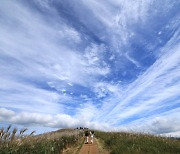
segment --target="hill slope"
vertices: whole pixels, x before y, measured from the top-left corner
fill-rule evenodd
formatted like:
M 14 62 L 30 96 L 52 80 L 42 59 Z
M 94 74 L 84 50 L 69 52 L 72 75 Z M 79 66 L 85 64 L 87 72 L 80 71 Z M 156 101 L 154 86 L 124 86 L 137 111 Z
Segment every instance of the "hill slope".
M 104 144 L 111 152 L 111 154 L 130 153 L 180 153 L 180 140 L 176 139 L 161 137 L 154 136 L 152 135 L 142 134 L 126 133 L 122 132 L 117 133 L 109 132 L 101 132 L 97 131 L 96 133 L 96 137 L 100 139 L 104 142 Z
M 37 136 L 23 135 L 19 135 L 21 131 L 22 130 L 19 131 L 15 128 L 11 130 L 9 126 L 6 130 L 1 128 L 0 133 L 0 154 L 5 154 L 9 153 L 18 154 L 25 154 L 23 153 L 30 154 L 52 154 L 56 154 L 62 153 L 63 150 L 73 145 L 78 144 L 79 140 L 82 135 L 82 132 L 78 130 L 69 129 L 65 129 L 47 133 L 38 135 Z
M 65 151 L 71 151 L 75 152 L 76 151 L 80 151 L 81 146 L 84 142 L 83 134 L 84 136 L 83 130 L 63 129 L 57 131 L 46 133 L 35 136 L 29 135 L 23 135 L 21 130 L 19 131 L 15 128 L 11 130 L 9 126 L 7 129 L 0 129 L 0 154 L 12 153 L 15 154 L 25 154 L 23 153 L 30 154 L 32 153 L 37 154 L 45 154 L 43 153 L 52 154 L 50 153 L 57 154 L 62 153 L 64 149 L 68 149 Z M 120 132 L 107 132 L 95 131 L 95 136 L 98 140 L 98 147 L 104 148 L 104 151 L 110 151 L 111 154 L 130 153 L 170 153 L 180 153 L 180 140 L 172 138 L 159 137 L 151 135 Z

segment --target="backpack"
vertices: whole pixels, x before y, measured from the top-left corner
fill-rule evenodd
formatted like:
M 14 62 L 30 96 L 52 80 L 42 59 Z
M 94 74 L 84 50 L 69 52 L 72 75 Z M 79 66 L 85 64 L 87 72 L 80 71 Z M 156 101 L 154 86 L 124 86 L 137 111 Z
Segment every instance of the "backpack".
M 85 133 L 85 136 L 88 136 L 89 134 L 89 132 L 87 130 Z

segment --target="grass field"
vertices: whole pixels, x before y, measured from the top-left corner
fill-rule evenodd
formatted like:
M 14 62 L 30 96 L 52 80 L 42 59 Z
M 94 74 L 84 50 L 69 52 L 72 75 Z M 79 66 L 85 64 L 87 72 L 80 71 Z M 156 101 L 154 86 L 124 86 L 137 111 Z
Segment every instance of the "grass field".
M 166 154 L 180 154 L 180 140 L 176 139 L 161 137 L 154 136 L 152 135 L 142 134 L 138 134 L 121 132 L 117 133 L 113 132 L 104 132 L 96 131 L 96 137 L 100 139 L 104 142 L 104 144 L 111 152 L 111 154 L 137 154 L 153 153 Z
M 0 154 L 57 154 L 62 153 L 63 149 L 65 149 L 78 143 L 79 139 L 82 135 L 82 133 L 76 130 L 69 130 L 71 129 L 61 130 L 57 131 L 40 135 L 36 136 L 33 136 L 33 131 L 32 133 L 28 135 L 24 135 L 27 129 L 19 130 L 19 132 L 16 128 L 12 129 L 10 125 L 8 128 L 4 129 L 2 128 L 0 131 Z
M 63 129 L 56 131 L 39 135 L 33 136 L 34 132 L 30 133 L 31 134 L 26 134 L 27 129 L 18 130 L 10 126 L 5 129 L 0 129 L 0 154 L 57 154 L 62 153 L 65 149 L 82 144 L 81 141 L 82 141 L 83 131 L 77 130 L 67 129 Z M 107 132 L 95 131 L 95 137 L 102 141 L 104 145 L 111 154 L 143 154 L 148 153 L 171 154 L 180 154 L 180 140 L 172 138 L 168 138 L 155 136 L 146 134 L 140 134 L 120 132 Z

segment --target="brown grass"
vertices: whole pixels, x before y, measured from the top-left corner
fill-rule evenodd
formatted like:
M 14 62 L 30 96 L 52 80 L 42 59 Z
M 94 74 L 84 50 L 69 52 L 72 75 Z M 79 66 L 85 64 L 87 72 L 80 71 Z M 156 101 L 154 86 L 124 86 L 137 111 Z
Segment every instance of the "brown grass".
M 77 143 L 82 135 L 82 134 L 83 133 L 78 130 L 71 130 L 71 129 L 55 131 L 56 132 L 47 133 L 35 136 L 33 134 L 36 132 L 34 131 L 29 134 L 24 133 L 28 130 L 25 128 L 18 131 L 17 128 L 12 128 L 11 125 L 8 128 L 4 129 L 5 128 L 0 129 L 0 154 L 10 153 L 17 154 L 24 154 L 24 153 L 28 154 L 35 153 L 42 154 L 46 153 L 49 154 L 54 153 L 52 154 L 59 153 L 57 154 L 62 153 L 63 149 L 65 149 Z

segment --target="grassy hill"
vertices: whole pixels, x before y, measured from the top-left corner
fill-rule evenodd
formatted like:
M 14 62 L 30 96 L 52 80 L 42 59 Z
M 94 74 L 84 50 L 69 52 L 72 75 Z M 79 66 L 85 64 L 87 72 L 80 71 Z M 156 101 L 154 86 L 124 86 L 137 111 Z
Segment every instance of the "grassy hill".
M 82 137 L 84 134 L 82 130 L 64 129 L 59 130 L 34 136 L 33 133 L 24 135 L 27 129 L 19 130 L 19 131 L 15 128 L 9 127 L 5 129 L 0 129 L 0 154 L 57 154 L 62 153 L 62 151 L 68 148 L 77 147 L 81 144 L 83 144 L 83 139 Z M 107 132 L 95 131 L 95 136 L 102 144 L 111 154 L 140 154 L 148 153 L 171 154 L 176 154 L 174 153 L 180 154 L 180 140 L 172 138 L 159 137 L 151 135 L 120 132 L 117 133 L 113 132 Z
M 117 133 L 109 132 L 103 132 L 97 131 L 96 133 L 96 137 L 100 139 L 104 142 L 105 147 L 107 147 L 111 153 L 112 154 L 137 154 L 151 153 L 168 154 L 180 154 L 180 140 L 172 138 L 159 137 L 151 135 L 143 134 L 128 133 L 122 132 Z
M 79 143 L 79 141 L 82 136 L 82 132 L 78 130 L 68 129 L 63 129 L 56 131 L 48 133 L 41 134 L 33 137 L 32 133 L 29 135 L 23 135 L 26 131 L 26 129 L 20 130 L 19 131 L 15 128 L 7 127 L 9 128 L 3 129 L 3 127 L 0 131 L 0 154 L 57 154 L 62 153 L 63 150 L 74 145 Z

